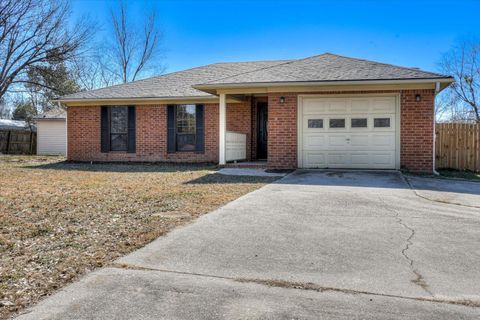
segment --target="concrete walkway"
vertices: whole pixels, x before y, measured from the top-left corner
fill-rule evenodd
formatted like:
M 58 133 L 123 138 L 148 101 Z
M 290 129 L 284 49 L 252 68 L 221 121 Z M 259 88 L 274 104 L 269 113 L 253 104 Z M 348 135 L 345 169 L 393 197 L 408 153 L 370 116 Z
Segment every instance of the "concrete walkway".
M 480 312 L 480 209 L 427 200 L 415 194 L 400 174 L 392 172 L 319 172 L 298 171 L 273 184 L 251 193 L 199 219 L 193 224 L 177 229 L 147 246 L 117 261 L 113 267 L 94 272 L 31 309 L 22 319 L 271 319 L 479 319 Z M 464 194 L 480 203 L 480 196 L 472 191 Z

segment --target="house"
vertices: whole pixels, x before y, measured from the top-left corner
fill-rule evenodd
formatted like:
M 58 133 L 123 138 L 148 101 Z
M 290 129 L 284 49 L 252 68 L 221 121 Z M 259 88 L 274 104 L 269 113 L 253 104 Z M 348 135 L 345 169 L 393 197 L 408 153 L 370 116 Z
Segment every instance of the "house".
M 66 127 L 66 111 L 60 108 L 55 108 L 35 118 L 35 120 L 37 127 L 37 155 L 66 155 L 66 136 L 67 132 Z
M 303 59 L 270 61 L 219 63 L 199 67 L 133 82 L 65 96 L 58 100 L 67 106 L 68 159 L 76 161 L 146 161 L 215 162 L 224 165 L 231 160 L 265 160 L 268 168 L 346 168 L 405 169 L 413 171 L 431 172 L 434 168 L 434 99 L 436 94 L 454 81 L 451 77 L 426 71 L 325 53 Z

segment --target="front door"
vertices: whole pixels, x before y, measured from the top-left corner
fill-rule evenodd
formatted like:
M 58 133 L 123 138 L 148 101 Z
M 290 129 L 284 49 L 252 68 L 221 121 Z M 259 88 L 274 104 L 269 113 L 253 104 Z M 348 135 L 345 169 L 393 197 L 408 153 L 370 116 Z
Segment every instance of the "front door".
M 268 132 L 267 128 L 268 124 L 268 106 L 266 102 L 257 102 L 257 129 L 258 127 L 257 136 L 257 159 L 261 160 L 263 159 L 267 159 L 267 150 Z

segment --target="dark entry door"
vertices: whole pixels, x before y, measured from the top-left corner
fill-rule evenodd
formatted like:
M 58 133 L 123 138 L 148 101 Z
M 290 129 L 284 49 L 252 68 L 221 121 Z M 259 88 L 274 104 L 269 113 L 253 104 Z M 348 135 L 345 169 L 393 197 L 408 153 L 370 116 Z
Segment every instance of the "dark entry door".
M 268 133 L 267 129 L 268 119 L 268 107 L 267 103 L 263 102 L 257 102 L 257 118 L 258 124 L 257 129 L 258 127 L 257 138 L 257 159 L 267 159 L 267 149 Z

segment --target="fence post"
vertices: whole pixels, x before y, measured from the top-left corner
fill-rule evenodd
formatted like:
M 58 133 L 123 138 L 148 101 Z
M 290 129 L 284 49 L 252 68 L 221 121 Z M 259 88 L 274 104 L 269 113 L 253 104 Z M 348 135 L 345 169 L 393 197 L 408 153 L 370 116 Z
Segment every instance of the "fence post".
M 30 144 L 29 148 L 28 149 L 28 154 L 33 154 L 33 149 L 32 151 L 33 143 L 33 131 L 30 131 L 30 140 L 28 141 Z
M 7 133 L 7 139 L 6 150 L 6 154 L 9 154 L 10 144 L 11 135 L 11 131 L 10 129 Z

